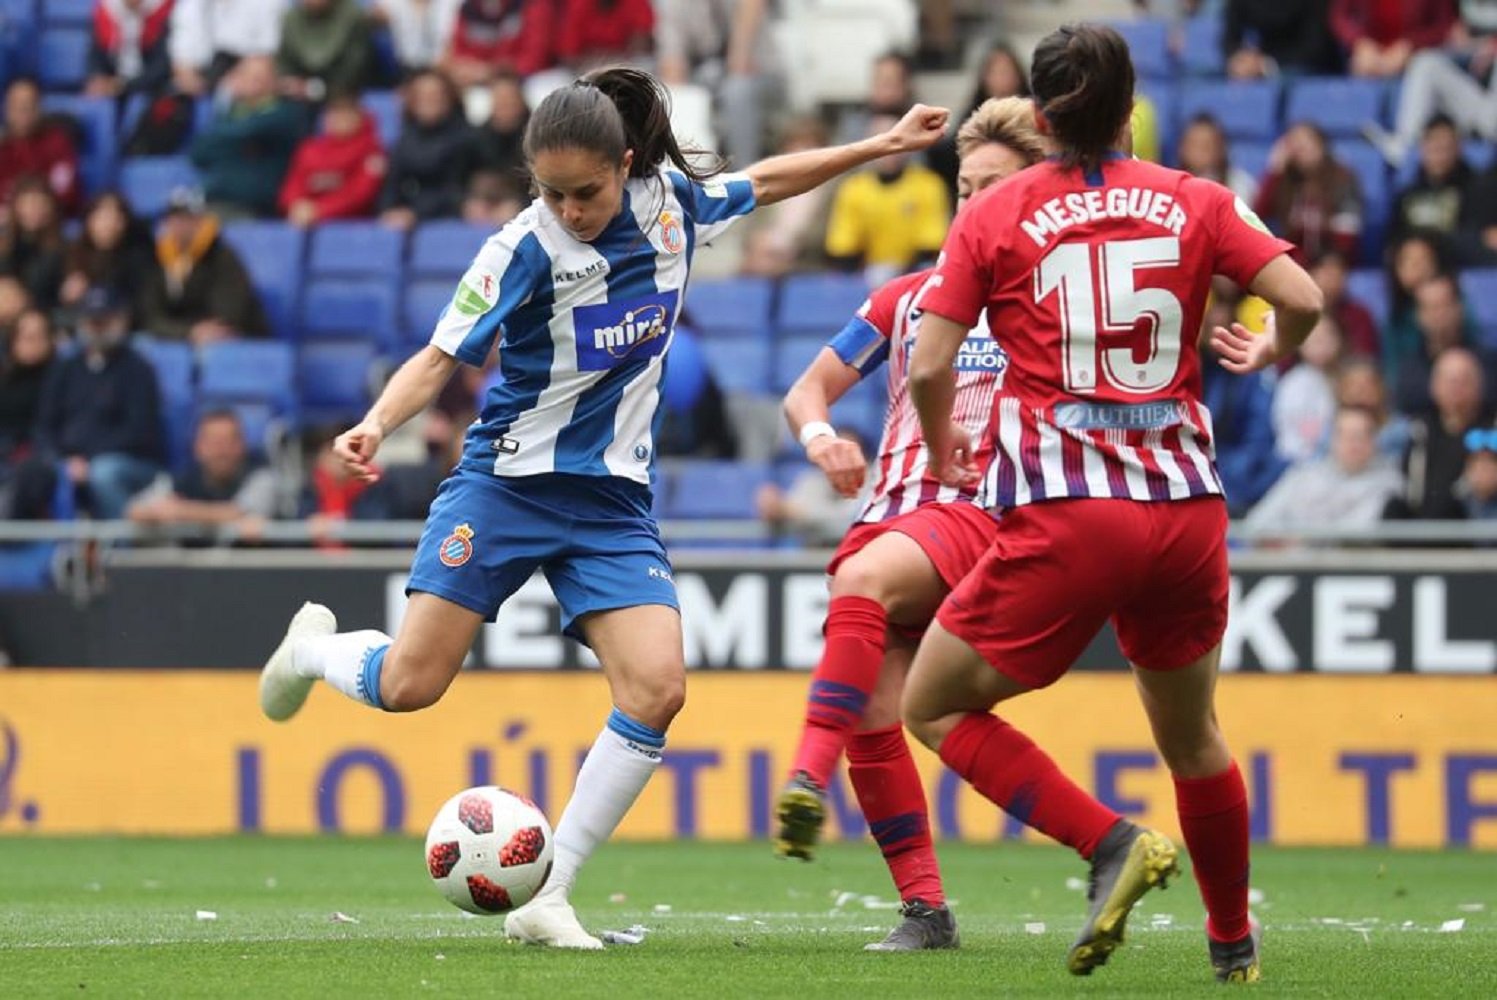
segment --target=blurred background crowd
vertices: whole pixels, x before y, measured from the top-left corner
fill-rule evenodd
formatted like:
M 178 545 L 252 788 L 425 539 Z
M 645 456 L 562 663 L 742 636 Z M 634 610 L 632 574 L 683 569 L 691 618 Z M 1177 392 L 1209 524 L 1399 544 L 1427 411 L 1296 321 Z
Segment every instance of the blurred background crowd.
M 422 344 L 478 244 L 531 199 L 520 143 L 531 106 L 596 64 L 627 62 L 654 70 L 672 87 L 677 132 L 734 164 L 879 131 L 918 99 L 953 107 L 953 128 L 983 98 L 1027 93 L 1027 52 L 1037 36 L 1067 18 L 1108 19 L 1128 36 L 1141 82 L 1133 130 L 1137 155 L 1226 183 L 1300 253 L 1327 295 L 1328 313 L 1293 364 L 1243 380 L 1206 361 L 1204 378 L 1232 513 L 1263 530 L 1369 526 L 1385 519 L 1497 519 L 1497 162 L 1497 0 L 1212 0 L 1148 3 L 832 0 L 0 0 L 0 520 L 128 519 L 142 525 L 229 525 L 245 541 L 276 519 L 305 519 L 328 548 L 339 520 L 421 519 L 494 372 L 464 369 L 433 409 L 385 446 L 383 480 L 370 488 L 347 478 L 329 452 L 333 434 L 362 413 L 388 373 Z M 834 497 L 781 428 L 779 396 L 876 283 L 935 258 L 954 209 L 955 143 L 948 140 L 922 158 L 896 158 L 760 213 L 700 260 L 669 367 L 657 508 L 666 519 L 768 520 L 772 544 L 824 544 L 841 534 L 857 505 Z M 881 377 L 868 379 L 833 411 L 839 426 L 875 451 L 885 400 Z M 1207 323 L 1262 324 L 1264 307 L 1226 284 L 1216 290 Z

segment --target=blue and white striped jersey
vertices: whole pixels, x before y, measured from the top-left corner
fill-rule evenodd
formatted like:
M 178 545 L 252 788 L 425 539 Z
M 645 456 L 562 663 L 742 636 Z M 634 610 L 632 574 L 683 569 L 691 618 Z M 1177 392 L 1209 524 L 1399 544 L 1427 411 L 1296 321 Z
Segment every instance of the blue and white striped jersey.
M 743 174 L 724 174 L 699 185 L 673 169 L 662 169 L 656 176 L 626 181 L 623 209 L 592 244 L 575 240 L 539 200 L 485 242 L 438 322 L 430 343 L 464 363 L 481 366 L 498 339 L 500 376 L 481 404 L 480 414 L 468 433 L 461 466 L 502 476 L 524 476 L 555 472 L 619 477 L 650 484 L 664 365 L 697 243 L 712 239 L 756 206 L 751 183 Z

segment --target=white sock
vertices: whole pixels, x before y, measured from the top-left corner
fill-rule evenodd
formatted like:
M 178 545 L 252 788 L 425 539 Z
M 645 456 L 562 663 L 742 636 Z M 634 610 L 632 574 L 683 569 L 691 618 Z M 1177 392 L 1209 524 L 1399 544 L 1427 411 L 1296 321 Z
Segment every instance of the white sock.
M 665 735 L 634 720 L 614 709 L 579 771 L 574 791 L 555 829 L 555 851 L 552 872 L 541 895 L 561 894 L 564 899 L 569 895 L 580 868 L 593 851 L 611 835 L 659 766 Z
M 379 678 L 385 654 L 393 640 L 384 633 L 374 629 L 304 638 L 295 643 L 292 654 L 293 669 L 299 676 L 321 679 L 352 699 L 383 710 L 379 692 Z

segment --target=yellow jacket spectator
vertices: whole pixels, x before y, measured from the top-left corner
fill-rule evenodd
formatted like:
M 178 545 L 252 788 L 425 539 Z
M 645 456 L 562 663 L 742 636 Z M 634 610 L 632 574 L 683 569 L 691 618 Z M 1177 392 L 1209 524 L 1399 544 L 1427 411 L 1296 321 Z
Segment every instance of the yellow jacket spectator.
M 905 156 L 891 156 L 881 159 L 874 169 L 850 176 L 836 188 L 828 224 L 825 246 L 829 258 L 870 270 L 869 281 L 876 284 L 905 271 L 923 258 L 934 258 L 942 246 L 951 212 L 946 187 L 937 173 Z M 870 124 L 875 131 L 883 131 L 894 119 L 878 116 Z

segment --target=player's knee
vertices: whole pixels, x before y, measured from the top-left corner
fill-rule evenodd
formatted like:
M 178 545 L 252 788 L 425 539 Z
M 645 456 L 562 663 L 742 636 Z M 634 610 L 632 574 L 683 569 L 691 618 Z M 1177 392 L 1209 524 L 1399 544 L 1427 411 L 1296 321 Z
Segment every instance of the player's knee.
M 1185 778 L 1205 777 L 1220 773 L 1230 765 L 1230 754 L 1219 728 L 1214 723 L 1172 733 L 1160 733 L 1158 747 L 1167 767 L 1174 776 Z
M 627 690 L 616 695 L 616 703 L 625 714 L 664 733 L 684 706 L 686 697 L 686 686 L 684 670 L 670 670 L 640 678 L 628 686 Z
M 401 713 L 417 711 L 429 707 L 437 702 L 445 692 L 449 682 L 445 674 L 438 674 L 411 668 L 408 659 L 398 655 L 398 649 L 393 649 L 387 656 L 380 680 L 380 698 L 385 711 Z
M 893 597 L 892 589 L 883 572 L 876 562 L 865 557 L 861 553 L 848 559 L 836 570 L 831 585 L 831 597 L 861 597 L 876 601 L 888 611 Z

